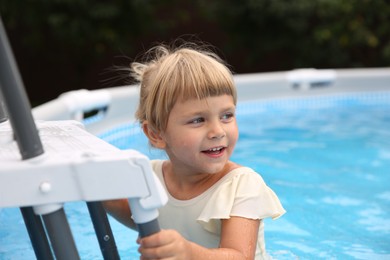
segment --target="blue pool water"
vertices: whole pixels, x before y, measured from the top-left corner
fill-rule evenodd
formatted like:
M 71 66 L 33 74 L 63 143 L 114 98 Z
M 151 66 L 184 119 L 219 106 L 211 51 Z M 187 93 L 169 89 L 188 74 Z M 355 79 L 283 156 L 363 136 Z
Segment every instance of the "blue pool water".
M 304 98 L 286 99 L 240 103 L 238 110 L 238 118 L 240 130 L 240 138 L 232 160 L 255 169 L 276 192 L 287 211 L 286 215 L 275 221 L 267 220 L 265 230 L 267 249 L 275 259 L 390 259 L 390 92 L 379 92 Z M 0 259 L 33 259 L 34 255 L 18 209 L 0 209 Z M 82 259 L 102 259 L 85 204 L 78 202 L 66 204 L 65 209 Z M 142 134 L 137 125 L 126 125 L 102 135 L 104 139 L 122 149 L 136 149 L 146 154 L 151 158 L 165 158 L 164 154 L 148 147 L 146 138 Z M 136 233 L 123 227 L 111 219 L 112 227 L 122 259 L 137 259 Z

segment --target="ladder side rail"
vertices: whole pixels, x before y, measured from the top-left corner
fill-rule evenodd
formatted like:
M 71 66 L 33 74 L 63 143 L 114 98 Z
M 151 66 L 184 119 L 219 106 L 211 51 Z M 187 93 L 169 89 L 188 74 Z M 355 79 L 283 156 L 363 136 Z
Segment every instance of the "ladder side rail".
M 44 154 L 44 150 L 31 112 L 31 107 L 19 72 L 1 19 L 0 20 L 0 85 L 4 103 L 7 111 L 9 115 L 9 119 L 18 145 L 22 160 L 26 160 L 34 158 Z M 34 214 L 33 210 L 29 207 L 20 207 L 37 259 L 53 259 L 53 257 L 47 237 L 43 227 L 41 217 Z M 70 231 L 68 222 L 63 211 L 59 212 L 51 212 L 45 215 L 44 223 L 54 222 L 59 226 L 67 226 Z M 70 232 L 66 232 L 58 235 L 66 239 L 61 244 L 69 251 L 78 256 L 78 252 L 74 245 L 74 241 Z M 59 256 L 60 252 L 54 252 L 58 259 L 66 259 Z M 57 244 L 54 240 L 51 244 Z M 48 234 L 53 236 L 55 234 Z M 64 215 L 61 217 L 57 216 Z

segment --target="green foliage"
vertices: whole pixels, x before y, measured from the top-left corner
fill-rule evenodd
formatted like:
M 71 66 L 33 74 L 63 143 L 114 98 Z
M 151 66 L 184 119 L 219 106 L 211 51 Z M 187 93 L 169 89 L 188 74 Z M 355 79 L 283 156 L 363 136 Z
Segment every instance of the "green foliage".
M 315 67 L 319 68 L 330 67 L 358 67 L 389 66 L 390 62 L 389 50 L 390 46 L 390 4 L 385 0 L 271 0 L 213 1 L 211 6 L 205 0 L 201 1 L 204 7 L 208 6 L 206 13 L 210 19 L 217 21 L 229 36 L 230 42 L 225 44 L 231 55 L 238 50 L 250 50 L 245 58 L 249 70 L 256 62 L 264 63 L 264 70 L 273 70 L 288 69 L 300 67 Z
M 144 35 L 161 31 L 164 31 L 164 24 L 160 24 L 153 21 L 154 11 L 159 4 L 153 4 L 149 1 L 130 1 L 124 0 L 104 1 L 82 0 L 26 0 L 24 1 L 4 1 L 1 5 L 1 12 L 9 30 L 23 34 L 18 37 L 24 47 L 33 50 L 44 51 L 54 45 L 60 48 L 64 48 L 68 51 L 84 55 L 88 54 L 94 56 L 102 54 L 106 51 L 114 48 L 128 50 L 132 48 L 137 38 Z
M 50 99 L 64 91 L 79 88 L 95 88 L 101 86 L 101 73 L 113 64 L 114 57 L 119 56 L 135 57 L 156 42 L 168 42 L 183 34 L 197 34 L 200 39 L 215 45 L 223 56 L 237 73 L 285 70 L 303 67 L 328 68 L 357 67 L 381 67 L 390 65 L 390 5 L 387 0 L 215 0 L 182 1 L 178 0 L 114 0 L 110 1 L 76 0 L 0 0 L 0 12 L 9 35 L 29 93 L 32 98 Z
M 0 0 L 0 12 L 5 25 L 29 94 L 30 98 L 39 102 L 46 101 L 55 97 L 61 93 L 72 89 L 85 88 L 93 89 L 99 87 L 103 72 L 113 65 L 111 61 L 114 56 L 133 56 L 143 43 L 142 42 L 165 38 L 171 27 L 172 20 L 156 20 L 156 12 L 173 1 L 166 1 L 162 4 L 158 1 L 136 1 L 120 0 L 104 1 L 82 0 Z

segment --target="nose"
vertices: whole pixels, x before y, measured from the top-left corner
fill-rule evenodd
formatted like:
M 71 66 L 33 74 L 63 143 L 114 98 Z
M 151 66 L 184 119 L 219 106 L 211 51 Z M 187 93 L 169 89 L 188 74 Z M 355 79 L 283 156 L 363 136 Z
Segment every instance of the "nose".
M 211 139 L 220 139 L 226 136 L 226 133 L 223 127 L 221 122 L 218 120 L 219 121 L 210 123 L 209 131 L 208 133 L 208 137 Z

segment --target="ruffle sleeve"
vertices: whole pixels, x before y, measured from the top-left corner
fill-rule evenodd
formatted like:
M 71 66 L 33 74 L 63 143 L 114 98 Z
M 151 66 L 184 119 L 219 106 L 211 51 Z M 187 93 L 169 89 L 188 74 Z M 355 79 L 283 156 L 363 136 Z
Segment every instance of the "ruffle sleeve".
M 220 184 L 209 200 L 199 216 L 197 220 L 205 230 L 214 233 L 219 233 L 220 225 L 220 219 L 227 219 L 233 216 L 243 217 L 253 219 L 262 219 L 270 217 L 275 219 L 286 213 L 275 193 L 265 183 L 261 176 L 249 168 L 244 167 L 237 169 L 239 173 L 235 173 L 234 176 Z

